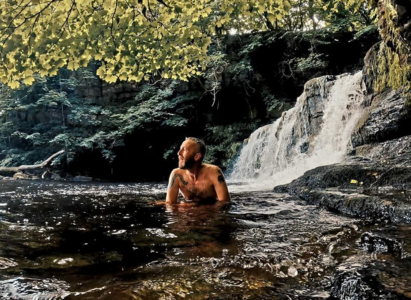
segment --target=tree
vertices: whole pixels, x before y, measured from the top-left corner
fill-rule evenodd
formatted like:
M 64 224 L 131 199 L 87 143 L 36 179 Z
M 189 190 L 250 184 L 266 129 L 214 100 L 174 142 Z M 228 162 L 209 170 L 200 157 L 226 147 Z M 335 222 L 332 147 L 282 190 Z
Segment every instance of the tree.
M 87 65 L 91 59 L 101 60 L 102 64 L 97 73 L 106 82 L 125 81 L 135 81 L 148 80 L 150 76 L 186 80 L 189 76 L 198 75 L 206 63 L 207 49 L 211 42 L 211 36 L 228 28 L 241 28 L 242 30 L 261 29 L 267 17 L 270 21 L 281 18 L 288 11 L 287 1 L 279 0 L 244 0 L 240 1 L 224 0 L 166 0 L 167 4 L 159 0 L 5 0 L 0 2 L 0 80 L 12 87 L 18 87 L 21 79 L 25 84 L 31 84 L 34 80 L 33 75 L 38 72 L 41 76 L 57 74 L 58 69 L 66 65 L 69 70 L 74 70 Z
M 309 2 L 292 0 L 165 0 L 101 0 L 2 0 L 0 6 L 0 80 L 15 89 L 22 82 L 29 86 L 34 80 L 33 74 L 39 73 L 41 76 L 56 75 L 59 68 L 66 66 L 70 71 L 86 65 L 92 60 L 98 60 L 102 63 L 96 74 L 106 82 L 153 80 L 169 78 L 187 81 L 188 77 L 199 75 L 207 64 L 207 52 L 212 36 L 220 35 L 231 29 L 236 29 L 241 32 L 262 31 L 280 27 L 291 29 L 314 29 L 331 21 L 330 14 L 344 10 L 357 12 L 363 10 L 367 3 L 375 15 L 377 6 L 390 13 L 380 13 L 379 18 L 385 29 L 392 33 L 387 35 L 387 39 L 399 46 L 393 50 L 401 53 L 402 44 L 398 40 L 392 26 L 395 22 L 395 11 L 390 0 L 310 0 Z M 370 10 L 365 10 L 365 19 Z

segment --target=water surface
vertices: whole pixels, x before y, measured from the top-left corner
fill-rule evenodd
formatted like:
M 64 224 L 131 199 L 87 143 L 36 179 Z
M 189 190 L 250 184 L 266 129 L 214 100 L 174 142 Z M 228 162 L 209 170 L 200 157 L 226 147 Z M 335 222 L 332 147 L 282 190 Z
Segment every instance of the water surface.
M 164 200 L 166 186 L 162 184 L 83 184 L 27 181 L 2 181 L 0 192 L 0 295 L 3 299 L 252 299 L 294 299 L 298 297 L 320 298 L 328 295 L 330 288 L 329 278 L 336 264 L 356 250 L 352 246 L 360 234 L 357 220 L 336 215 L 286 195 L 264 192 L 234 194 L 231 206 L 211 205 L 194 206 L 190 205 L 165 206 L 153 204 L 158 200 Z

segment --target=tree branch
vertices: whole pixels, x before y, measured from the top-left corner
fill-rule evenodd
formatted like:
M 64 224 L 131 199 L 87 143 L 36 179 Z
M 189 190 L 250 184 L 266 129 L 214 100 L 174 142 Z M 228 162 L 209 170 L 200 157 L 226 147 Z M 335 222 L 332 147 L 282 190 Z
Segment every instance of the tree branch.
M 52 155 L 47 159 L 41 163 L 40 164 L 32 165 L 22 165 L 18 167 L 0 167 L 0 174 L 7 174 L 20 172 L 24 171 L 29 170 L 39 169 L 47 167 L 56 157 L 61 155 L 66 152 L 64 151 L 66 150 L 62 150 Z

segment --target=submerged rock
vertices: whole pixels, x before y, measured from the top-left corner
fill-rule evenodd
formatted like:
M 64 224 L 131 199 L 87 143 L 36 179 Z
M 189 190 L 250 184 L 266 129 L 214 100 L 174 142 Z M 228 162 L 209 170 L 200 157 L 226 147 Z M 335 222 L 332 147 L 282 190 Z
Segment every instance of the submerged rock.
M 371 253 L 378 253 L 376 254 L 387 253 L 392 254 L 400 258 L 403 258 L 405 254 L 402 245 L 398 240 L 387 237 L 373 233 L 367 232 L 362 235 L 359 243 L 363 249 Z
M 354 300 L 393 299 L 408 299 L 411 295 L 411 288 L 409 284 L 410 276 L 410 259 L 390 261 L 375 262 L 370 264 L 360 257 L 352 257 L 351 261 L 338 266 L 332 280 L 331 299 Z
M 54 279 L 38 279 L 32 278 L 18 277 L 12 279 L 0 281 L 0 298 L 4 299 L 17 300 L 29 300 L 33 299 L 52 300 L 63 299 L 69 296 L 70 292 L 67 291 L 69 286 L 66 282 Z

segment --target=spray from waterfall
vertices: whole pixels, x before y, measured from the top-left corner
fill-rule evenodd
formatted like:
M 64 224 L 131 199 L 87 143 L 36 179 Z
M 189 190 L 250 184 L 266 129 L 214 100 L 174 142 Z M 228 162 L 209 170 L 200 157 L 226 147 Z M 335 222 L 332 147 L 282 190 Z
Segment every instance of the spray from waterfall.
M 308 81 L 304 92 L 297 100 L 296 106 L 286 112 L 272 124 L 260 128 L 251 134 L 248 143 L 244 146 L 229 178 L 232 181 L 248 182 L 244 189 L 249 190 L 271 189 L 276 185 L 285 184 L 302 175 L 308 170 L 319 166 L 337 163 L 342 161 L 351 147 L 351 135 L 363 112 L 364 93 L 362 83 L 362 71 L 353 75 L 343 74 L 333 81 L 329 81 L 329 75 Z M 241 186 L 233 185 L 234 190 L 241 190 Z

